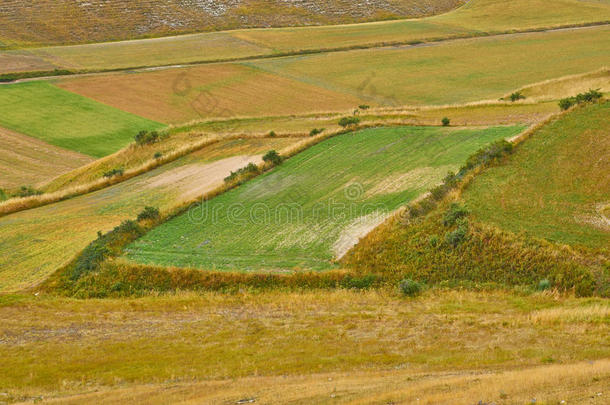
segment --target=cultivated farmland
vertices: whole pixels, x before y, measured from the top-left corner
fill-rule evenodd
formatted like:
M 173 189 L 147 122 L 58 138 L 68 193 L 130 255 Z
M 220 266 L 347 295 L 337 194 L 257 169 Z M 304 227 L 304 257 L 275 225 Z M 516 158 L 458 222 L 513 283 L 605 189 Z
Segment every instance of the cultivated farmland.
M 98 231 L 108 231 L 125 219 L 132 218 L 146 206 L 154 206 L 166 210 L 196 198 L 222 184 L 225 176 L 252 161 L 259 162 L 261 152 L 275 148 L 280 149 L 295 142 L 295 139 L 236 140 L 212 145 L 193 154 L 140 176 L 108 188 L 64 201 L 0 218 L 0 291 L 14 290 L 38 283 L 84 248 L 96 235 Z M 245 157 L 244 150 L 248 153 Z
M 0 86 L 0 103 L 2 110 L 0 117 L 0 124 L 4 127 L 41 140 L 56 146 L 94 157 L 101 157 L 114 152 L 131 142 L 135 134 L 141 130 L 163 128 L 162 124 L 133 115 L 61 89 L 49 83 L 42 81 L 36 82 L 6 85 Z
M 475 130 L 450 130 L 431 128 L 406 128 L 372 129 L 329 139 L 288 160 L 279 167 L 241 187 L 193 208 L 187 213 L 156 228 L 128 248 L 126 257 L 136 262 L 196 268 L 243 271 L 313 269 L 319 270 L 333 267 L 331 260 L 341 255 L 400 206 L 419 196 L 440 181 L 449 170 L 454 170 L 476 149 L 493 141 L 516 135 L 523 127 L 514 126 Z
M 561 243 L 610 248 L 610 219 L 604 210 L 610 203 L 610 139 L 607 135 L 610 103 L 606 103 L 579 109 L 546 126 L 521 146 L 513 158 L 507 163 L 490 169 L 475 179 L 464 195 L 465 201 L 477 219 L 515 233 L 526 232 L 533 236 Z
M 464 103 L 485 99 L 495 100 L 522 86 L 575 73 L 591 72 L 610 64 L 610 57 L 603 51 L 610 46 L 610 27 L 596 27 L 569 31 L 512 35 L 502 37 L 462 40 L 425 47 L 384 48 L 262 60 L 254 62 L 234 63 L 133 74 L 129 73 L 61 79 L 60 86 L 106 104 L 150 118 L 173 123 L 217 117 L 264 116 L 345 110 L 363 103 L 374 106 L 399 107 L 406 104 L 419 105 Z M 559 47 L 569 51 L 573 58 L 556 58 L 553 50 Z

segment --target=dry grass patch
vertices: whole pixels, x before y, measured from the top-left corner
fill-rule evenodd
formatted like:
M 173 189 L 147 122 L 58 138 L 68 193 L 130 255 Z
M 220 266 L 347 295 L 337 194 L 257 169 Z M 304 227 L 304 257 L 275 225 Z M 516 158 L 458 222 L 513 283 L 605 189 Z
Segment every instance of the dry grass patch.
M 0 127 L 0 188 L 13 189 L 23 185 L 38 185 L 58 175 L 68 172 L 93 161 L 91 157 L 51 145 L 39 140 L 4 129 Z

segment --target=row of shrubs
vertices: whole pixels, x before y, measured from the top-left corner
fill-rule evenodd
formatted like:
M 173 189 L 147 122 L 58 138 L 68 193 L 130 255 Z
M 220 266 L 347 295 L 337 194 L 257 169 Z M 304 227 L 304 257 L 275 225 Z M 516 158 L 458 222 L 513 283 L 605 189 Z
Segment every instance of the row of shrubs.
M 592 102 L 601 99 L 604 95 L 597 89 L 595 90 L 591 89 L 584 93 L 580 93 L 575 96 L 561 99 L 559 103 L 561 110 L 567 110 L 575 105 Z
M 67 70 L 54 69 L 56 70 L 44 71 L 18 72 L 0 74 L 0 82 L 4 82 L 6 83 L 28 78 L 35 78 L 51 76 L 60 76 L 71 75 L 75 73 L 71 71 Z
M 43 191 L 34 188 L 30 186 L 22 186 L 15 191 L 11 193 L 0 188 L 0 201 L 6 200 L 10 198 L 22 198 L 39 195 L 43 194 Z

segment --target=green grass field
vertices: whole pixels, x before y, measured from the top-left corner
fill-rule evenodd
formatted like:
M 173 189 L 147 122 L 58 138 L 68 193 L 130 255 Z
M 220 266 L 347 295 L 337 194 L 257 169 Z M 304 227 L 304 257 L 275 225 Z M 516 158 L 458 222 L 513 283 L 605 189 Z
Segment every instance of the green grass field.
M 149 130 L 163 128 L 162 124 L 122 111 L 61 89 L 49 83 L 42 81 L 7 85 L 0 86 L 0 126 L 34 137 L 54 145 L 95 157 L 101 157 L 114 152 L 130 143 L 137 132 L 144 129 Z
M 169 210 L 182 203 L 196 198 L 223 183 L 223 178 L 252 160 L 258 160 L 257 155 L 274 148 L 280 149 L 290 145 L 299 139 L 276 138 L 272 139 L 237 140 L 222 142 L 212 145 L 144 174 L 98 191 L 41 207 L 16 213 L 0 218 L 0 292 L 17 290 L 37 284 L 87 246 L 95 238 L 98 231 L 106 232 L 127 219 L 134 219 L 145 206 L 155 206 L 162 210 Z
M 284 162 L 281 166 L 239 188 L 223 194 L 156 228 L 128 247 L 126 257 L 132 261 L 172 266 L 227 270 L 256 271 L 264 270 L 325 269 L 333 267 L 331 260 L 345 251 L 394 210 L 422 194 L 442 179 L 448 171 L 456 169 L 476 149 L 497 139 L 511 137 L 524 127 L 512 126 L 476 130 L 468 129 L 461 130 L 415 127 L 371 129 L 329 139 Z
M 610 115 L 610 101 L 602 104 L 580 108 L 537 131 L 532 138 L 520 146 L 517 152 L 505 164 L 491 168 L 476 178 L 464 194 L 465 201 L 477 219 L 515 233 L 526 232 L 533 236 L 561 243 L 585 245 L 591 247 L 610 248 L 610 219 L 604 209 L 610 202 L 610 133 L 607 120 Z

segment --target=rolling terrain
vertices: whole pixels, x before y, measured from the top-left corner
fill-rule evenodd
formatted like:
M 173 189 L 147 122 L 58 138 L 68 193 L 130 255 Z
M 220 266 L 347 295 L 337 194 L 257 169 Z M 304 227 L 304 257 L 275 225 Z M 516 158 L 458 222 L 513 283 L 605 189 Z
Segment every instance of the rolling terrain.
M 346 251 L 371 229 L 379 224 L 404 203 L 414 199 L 442 180 L 448 171 L 454 170 L 476 149 L 495 140 L 512 137 L 522 131 L 522 126 L 471 130 L 442 130 L 431 128 L 372 129 L 335 137 L 318 144 L 290 159 L 271 172 L 199 206 L 155 229 L 126 249 L 126 257 L 135 262 L 209 270 L 258 271 L 322 270 L 334 267 L 330 261 Z
M 610 0 L 164 0 L 43 0 L 36 2 L 5 0 L 0 8 L 0 405 L 43 403 L 70 404 L 279 404 L 608 404 L 610 373 L 610 166 L 610 54 Z
M 288 1 L 272 0 L 172 0 L 161 3 L 149 0 L 110 1 L 96 0 L 87 1 L 71 0 L 42 0 L 33 4 L 20 0 L 6 0 L 0 7 L 0 39 L 5 45 L 42 43 L 49 44 L 96 42 L 154 36 L 172 35 L 188 32 L 251 27 L 333 24 L 394 18 L 419 17 L 445 12 L 462 4 L 462 0 L 375 0 L 364 3 L 335 0 L 292 0 Z

